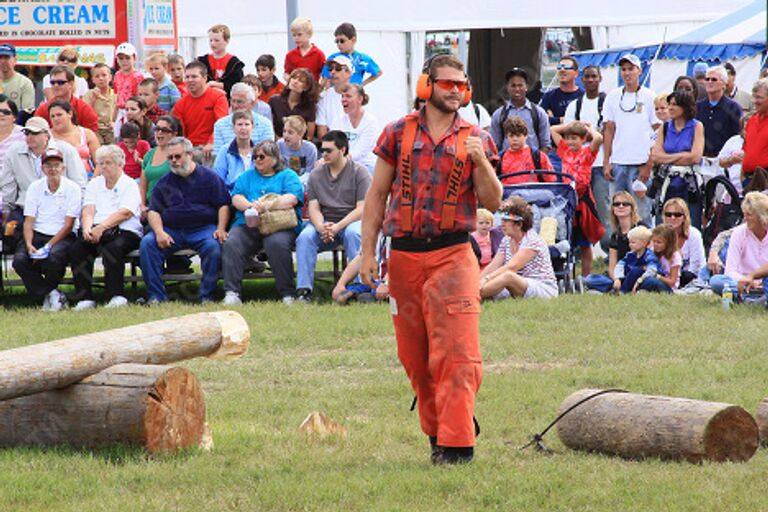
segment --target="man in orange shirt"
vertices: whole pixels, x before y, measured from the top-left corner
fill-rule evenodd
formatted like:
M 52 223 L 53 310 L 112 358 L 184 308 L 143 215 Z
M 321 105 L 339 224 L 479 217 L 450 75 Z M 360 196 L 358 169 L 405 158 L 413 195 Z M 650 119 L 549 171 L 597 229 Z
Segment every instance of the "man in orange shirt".
M 416 394 L 422 431 L 430 438 L 433 464 L 453 464 L 469 462 L 473 458 L 476 432 L 473 420 L 475 396 L 482 379 L 482 362 L 479 344 L 479 269 L 469 241 L 469 232 L 475 230 L 477 201 L 490 210 L 496 210 L 501 202 L 502 186 L 495 174 L 496 147 L 487 133 L 461 119 L 456 111 L 469 100 L 468 82 L 461 61 L 449 55 L 439 55 L 432 60 L 424 89 L 418 95 L 428 103 L 419 111 L 389 124 L 382 133 L 374 151 L 378 156 L 373 181 L 365 200 L 360 275 L 368 286 L 375 287 L 378 269 L 375 247 L 379 229 L 392 238 L 389 265 L 390 309 L 394 324 L 399 356 Z
M 215 121 L 229 114 L 229 107 L 226 96 L 223 91 L 208 87 L 207 82 L 207 69 L 201 61 L 192 61 L 185 68 L 185 83 L 189 93 L 181 98 L 173 108 L 172 114 L 182 122 L 185 134 L 195 147 L 195 160 L 206 166 L 211 166 L 215 155 L 212 154 L 213 146 L 213 134 Z

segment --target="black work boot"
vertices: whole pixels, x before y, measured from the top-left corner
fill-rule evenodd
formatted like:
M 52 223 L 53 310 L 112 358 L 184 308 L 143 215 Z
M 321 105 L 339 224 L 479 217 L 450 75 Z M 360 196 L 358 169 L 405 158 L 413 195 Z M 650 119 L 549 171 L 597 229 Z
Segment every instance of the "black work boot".
M 434 465 L 456 465 L 469 463 L 473 459 L 474 451 L 474 447 L 446 447 L 436 446 L 440 452 L 438 456 L 432 459 Z

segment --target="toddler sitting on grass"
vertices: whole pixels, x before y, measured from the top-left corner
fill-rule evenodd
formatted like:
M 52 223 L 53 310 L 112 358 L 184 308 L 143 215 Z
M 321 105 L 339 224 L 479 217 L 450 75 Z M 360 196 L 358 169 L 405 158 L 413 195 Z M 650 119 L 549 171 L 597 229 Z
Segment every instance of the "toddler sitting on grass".
M 614 272 L 614 281 L 613 288 L 616 292 L 627 293 L 635 292 L 639 282 L 657 273 L 659 262 L 654 252 L 649 247 L 652 236 L 651 230 L 644 226 L 636 226 L 627 233 L 630 250 L 616 265 Z

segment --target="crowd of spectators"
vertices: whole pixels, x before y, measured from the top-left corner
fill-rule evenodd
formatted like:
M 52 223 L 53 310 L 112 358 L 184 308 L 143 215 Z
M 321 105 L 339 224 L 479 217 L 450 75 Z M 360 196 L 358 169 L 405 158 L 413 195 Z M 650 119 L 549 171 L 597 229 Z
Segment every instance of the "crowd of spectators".
M 365 107 L 370 99 L 365 87 L 384 73 L 372 57 L 356 50 L 357 32 L 351 23 L 340 23 L 333 36 L 338 51 L 327 56 L 312 41 L 312 23 L 299 17 L 290 26 L 296 47 L 286 55 L 281 73 L 272 54 L 259 56 L 250 75 L 245 64 L 227 50 L 232 35 L 226 25 L 213 25 L 208 32 L 210 52 L 186 63 L 179 55 L 153 54 L 137 69 L 136 49 L 128 42 L 116 47 L 115 71 L 103 63 L 90 69 L 90 83 L 77 75 L 78 55 L 72 48 L 64 48 L 43 84 L 46 101 L 35 106 L 32 82 L 17 71 L 13 44 L 0 44 L 0 184 L 6 252 L 14 251 L 13 264 L 28 290 L 48 310 L 60 310 L 67 300 L 58 288 L 67 265 L 72 267 L 75 309 L 87 309 L 97 305 L 91 287 L 95 257 L 100 255 L 105 266 L 105 300 L 110 308 L 127 304 L 121 275 L 127 255 L 138 248 L 149 302 L 168 301 L 162 274 L 190 262 L 173 254 L 187 247 L 199 255 L 203 275 L 198 297 L 203 301 L 216 300 L 218 275 L 223 274 L 225 303 L 240 304 L 244 271 L 262 251 L 275 277 L 275 288 L 284 303 L 312 300 L 317 253 L 342 245 L 352 262 L 359 251 L 362 207 L 376 162 L 374 151 L 383 126 Z M 696 64 L 693 77 L 679 76 L 672 91 L 652 91 L 641 83 L 642 62 L 629 53 L 618 62 L 623 85 L 602 91 L 599 67 L 579 68 L 578 59 L 563 54 L 557 65 L 558 85 L 533 103 L 528 95 L 531 78 L 526 70 L 514 66 L 505 75 L 505 97 L 490 117 L 469 105 L 465 111 L 484 123 L 498 150 L 498 174 L 539 170 L 571 173 L 580 203 L 587 204 L 576 220 L 574 244 L 580 249 L 585 287 L 597 291 L 671 291 L 700 281 L 712 269 L 731 277 L 713 278 L 712 288 L 759 289 L 768 272 L 762 197 L 752 179 L 768 167 L 768 80 L 757 80 L 750 94 L 735 85 L 735 66 Z M 481 212 L 476 239 L 482 265 L 481 294 L 485 298 L 557 296 L 558 291 L 545 242 L 538 234 L 530 207 L 512 198 L 497 215 Z M 725 173 L 739 191 L 754 192 L 745 199 L 746 232 L 719 258 L 720 266 L 707 265 L 701 231 L 705 217 L 702 187 L 709 176 Z M 602 275 L 591 274 L 592 248 L 598 242 L 607 253 L 607 271 Z M 347 299 L 358 284 L 351 274 L 333 296 Z M 507 184 L 555 179 L 533 175 L 502 179 Z M 646 260 L 655 262 L 636 274 L 628 271 Z

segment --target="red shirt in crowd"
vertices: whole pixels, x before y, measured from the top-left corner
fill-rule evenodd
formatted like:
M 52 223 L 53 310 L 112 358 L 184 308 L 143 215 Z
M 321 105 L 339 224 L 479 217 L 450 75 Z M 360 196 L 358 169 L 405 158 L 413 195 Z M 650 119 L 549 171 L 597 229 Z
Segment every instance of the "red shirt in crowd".
M 284 68 L 286 74 L 290 74 L 294 69 L 301 68 L 307 68 L 313 75 L 315 80 L 319 80 L 320 74 L 325 63 L 326 58 L 323 52 L 312 43 L 310 48 L 305 55 L 302 55 L 300 49 L 297 47 L 287 53 L 285 57 Z
M 412 155 L 413 233 L 402 232 L 400 159 L 405 117 L 387 125 L 378 140 L 374 153 L 391 165 L 395 166 L 395 177 L 392 185 L 390 203 L 382 226 L 385 235 L 395 237 L 412 236 L 416 238 L 428 238 L 444 233 L 440 228 L 443 203 L 445 199 L 449 177 L 454 163 L 460 127 L 470 127 L 470 135 L 481 138 L 486 155 L 493 166 L 497 159 L 496 147 L 490 135 L 476 126 L 468 123 L 457 114 L 451 127 L 435 144 L 427 131 L 423 109 L 418 115 L 418 123 Z M 468 156 L 463 179 L 459 189 L 453 232 L 471 232 L 475 230 L 477 202 L 471 173 L 475 166 Z
M 146 153 L 151 149 L 149 143 L 143 139 L 139 139 L 133 152 L 129 151 L 124 142 L 118 142 L 117 144 L 123 151 L 125 155 L 125 159 L 124 171 L 126 175 L 134 179 L 140 178 L 142 169 L 141 164 Z
M 215 58 L 212 53 L 207 56 L 208 63 L 215 81 L 220 81 L 225 72 L 227 64 L 232 57 L 232 55 L 227 53 L 223 57 L 219 58 Z
M 125 104 L 127 99 L 138 94 L 138 87 L 140 83 L 144 78 L 143 74 L 139 71 L 135 71 L 129 75 L 125 75 L 122 71 L 118 70 L 114 75 L 113 80 L 113 86 L 114 90 L 117 95 L 117 107 L 121 109 L 125 108 Z
M 223 91 L 206 86 L 205 92 L 196 98 L 189 94 L 182 97 L 173 108 L 172 112 L 182 123 L 186 137 L 196 146 L 202 146 L 213 142 L 213 128 L 216 121 L 229 114 L 229 106 L 226 95 Z
M 77 125 L 87 128 L 95 132 L 99 130 L 98 121 L 98 117 L 96 113 L 90 105 L 79 99 L 73 95 L 68 101 L 72 107 Z M 48 108 L 52 100 L 41 104 L 36 110 L 34 115 L 45 119 L 51 124 Z
M 172 80 L 172 81 L 179 91 L 182 97 L 187 95 L 188 94 L 188 90 L 186 85 L 184 81 L 177 82 Z
M 570 150 L 564 140 L 561 140 L 557 147 L 557 153 L 562 160 L 562 171 L 575 177 L 576 179 L 576 189 L 578 197 L 582 197 L 585 192 L 589 189 L 591 181 L 592 166 L 596 158 L 598 153 L 593 151 L 589 145 L 582 146 L 579 151 L 575 152 Z
M 508 149 L 503 152 L 501 163 L 501 175 L 517 172 L 536 170 L 531 153 L 531 148 L 526 145 L 521 150 L 515 151 Z M 502 178 L 502 184 L 507 185 L 526 183 L 537 181 L 535 174 L 526 175 L 520 175 L 512 177 Z M 546 170 L 550 171 L 554 170 L 552 165 L 547 156 L 544 152 L 540 152 L 540 170 Z M 556 181 L 556 177 L 549 175 L 543 175 L 543 181 L 552 182 Z
M 751 117 L 747 123 L 745 131 L 745 138 L 743 146 L 744 156 L 742 163 L 742 171 L 746 174 L 751 174 L 757 167 L 768 169 L 768 115 L 755 114 Z
M 273 77 L 273 83 L 268 87 L 262 86 L 262 90 L 260 94 L 258 99 L 263 102 L 268 103 L 270 98 L 281 93 L 284 88 L 284 84 L 275 77 Z

